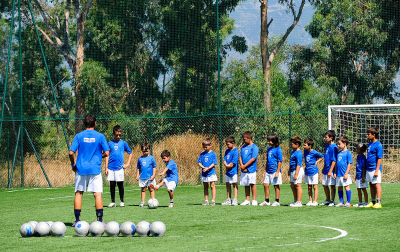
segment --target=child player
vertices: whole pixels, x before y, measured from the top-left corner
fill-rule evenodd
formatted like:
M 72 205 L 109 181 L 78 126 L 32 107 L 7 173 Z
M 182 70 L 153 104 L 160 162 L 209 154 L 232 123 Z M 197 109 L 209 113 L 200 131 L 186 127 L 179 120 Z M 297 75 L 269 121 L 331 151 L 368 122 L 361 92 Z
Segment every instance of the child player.
M 104 135 L 94 130 L 96 123 L 96 117 L 91 114 L 85 115 L 84 123 L 86 130 L 77 134 L 74 138 L 69 151 L 69 158 L 71 163 L 72 169 L 75 173 L 75 188 L 74 211 L 76 220 L 72 226 L 74 227 L 76 223 L 80 220 L 80 216 L 82 205 L 83 192 L 85 192 L 87 187 L 88 192 L 92 192 L 94 196 L 97 220 L 104 223 L 103 220 L 103 202 L 102 198 L 103 188 L 103 184 L 101 172 L 102 154 L 104 151 L 105 156 L 109 156 L 109 147 Z M 75 164 L 75 152 L 78 151 L 78 156 Z
M 302 167 L 302 161 L 303 157 L 302 153 L 300 149 L 301 145 L 301 138 L 297 136 L 291 138 L 291 146 L 293 150 L 291 154 L 289 166 L 288 176 L 290 176 L 290 183 L 294 198 L 294 202 L 288 205 L 291 207 L 302 207 L 302 205 L 301 201 L 303 192 L 302 189 L 301 184 L 303 177 L 304 173 L 304 169 Z
M 253 133 L 247 131 L 242 134 L 242 139 L 245 144 L 242 146 L 239 157 L 239 162 L 241 169 L 241 174 L 240 185 L 245 186 L 245 194 L 246 198 L 244 202 L 241 203 L 241 205 L 250 205 L 250 190 L 251 188 L 253 198 L 252 199 L 251 205 L 256 206 L 258 205 L 256 198 L 257 194 L 256 182 L 257 166 L 257 160 L 259 149 L 252 141 Z
M 110 150 L 110 157 L 106 156 L 105 169 L 105 175 L 107 176 L 107 180 L 110 181 L 110 186 L 111 202 L 108 207 L 116 207 L 115 198 L 115 190 L 116 184 L 118 187 L 120 199 L 119 207 L 124 207 L 124 188 L 123 184 L 124 180 L 124 171 L 130 164 L 132 156 L 132 152 L 127 143 L 121 139 L 122 129 L 120 125 L 113 126 L 113 133 L 114 139 L 108 143 Z M 126 151 L 129 155 L 128 160 L 126 164 L 124 164 L 124 154 Z
M 336 188 L 335 189 L 336 182 L 333 175 L 336 164 L 336 160 L 338 152 L 338 147 L 334 142 L 335 138 L 335 134 L 334 130 L 329 130 L 324 134 L 324 139 L 326 143 L 324 162 L 323 174 L 322 183 L 326 197 L 326 200 L 320 205 L 335 206 L 334 200 L 335 196 Z M 330 192 L 329 186 L 332 188 Z
M 381 143 L 377 139 L 379 136 L 379 131 L 374 127 L 367 129 L 367 139 L 370 141 L 368 146 L 367 161 L 366 181 L 370 183 L 371 199 L 370 203 L 364 207 L 371 208 L 369 207 L 378 208 L 382 208 L 381 201 L 382 192 L 381 185 L 382 163 L 383 151 L 383 147 Z
M 357 146 L 356 150 L 357 154 L 356 176 L 356 186 L 358 193 L 359 203 L 352 206 L 357 207 L 363 207 L 368 204 L 368 194 L 366 188 L 368 188 L 368 184 L 366 182 L 366 165 L 367 161 L 366 158 L 364 154 L 367 149 L 366 145 L 360 142 Z M 364 194 L 364 202 L 366 203 L 362 203 L 362 194 Z
M 260 204 L 260 206 L 265 206 L 270 205 L 269 196 L 269 185 L 272 184 L 275 190 L 275 201 L 271 206 L 280 206 L 279 200 L 280 194 L 280 184 L 282 184 L 281 166 L 282 164 L 282 150 L 279 146 L 279 137 L 275 134 L 269 134 L 267 137 L 267 141 L 270 146 L 267 151 L 267 164 L 266 171 L 264 179 L 264 183 L 265 201 Z
M 161 181 L 158 185 L 155 186 L 155 190 L 158 190 L 160 186 L 161 187 L 163 186 L 167 188 L 169 196 L 170 196 L 170 202 L 168 207 L 174 207 L 174 190 L 175 190 L 178 183 L 178 171 L 176 163 L 171 159 L 171 155 L 169 151 L 168 150 L 164 150 L 161 154 L 161 159 L 165 162 L 166 166 L 166 168 L 161 173 L 157 174 L 162 177 L 166 174 L 166 175 Z M 153 187 L 152 183 L 150 186 Z
M 308 137 L 304 142 L 304 147 L 305 169 L 305 177 L 304 182 L 308 185 L 308 189 L 309 201 L 305 206 L 318 206 L 318 169 L 317 164 L 323 159 L 324 155 L 318 152 L 313 149 L 314 141 Z M 313 196 L 312 189 L 314 189 L 314 201 L 312 197 Z
M 145 200 L 147 188 L 149 189 L 150 195 L 151 198 L 155 198 L 154 187 L 150 187 L 151 184 L 155 185 L 155 180 L 154 180 L 156 172 L 156 168 L 157 166 L 154 157 L 150 155 L 150 143 L 141 143 L 141 150 L 143 155 L 138 159 L 137 164 L 137 174 L 136 179 L 139 180 L 139 187 L 141 187 L 141 202 L 139 207 L 145 207 Z
M 218 180 L 216 175 L 215 168 L 217 164 L 217 157 L 215 153 L 211 150 L 212 144 L 210 138 L 206 138 L 202 141 L 202 145 L 204 150 L 200 155 L 197 162 L 202 169 L 202 175 L 201 180 L 204 186 L 204 194 L 205 200 L 202 205 L 210 205 L 215 206 L 216 191 L 215 182 Z M 212 195 L 211 205 L 208 200 L 208 188 L 210 184 Z
M 225 180 L 226 184 L 227 194 L 227 200 L 220 205 L 230 205 L 234 206 L 238 205 L 237 199 L 238 195 L 238 154 L 239 156 L 238 150 L 235 146 L 235 140 L 233 136 L 230 136 L 225 139 L 227 149 L 225 152 L 224 159 L 223 163 L 226 168 Z M 233 186 L 234 194 L 233 201 L 232 196 L 231 185 Z
M 347 148 L 349 141 L 346 136 L 341 136 L 338 141 L 338 146 L 341 150 L 338 154 L 337 158 L 335 178 L 336 180 L 336 185 L 338 188 L 338 193 L 340 202 L 334 206 L 339 207 L 343 206 L 347 207 L 351 207 L 351 190 L 349 185 L 353 183 L 350 176 L 350 169 L 353 162 L 352 156 L 351 152 Z M 346 191 L 347 203 L 344 205 L 343 188 L 344 187 Z

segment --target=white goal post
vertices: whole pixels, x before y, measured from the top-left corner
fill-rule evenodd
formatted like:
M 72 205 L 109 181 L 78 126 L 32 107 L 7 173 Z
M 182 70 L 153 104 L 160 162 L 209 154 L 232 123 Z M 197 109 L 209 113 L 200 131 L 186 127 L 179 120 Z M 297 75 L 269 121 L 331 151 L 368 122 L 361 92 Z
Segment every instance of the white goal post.
M 358 143 L 364 143 L 368 146 L 368 141 L 366 137 L 367 131 L 370 127 L 376 127 L 379 131 L 378 140 L 383 144 L 383 173 L 382 178 L 383 182 L 400 182 L 400 104 L 376 104 L 372 105 L 336 105 L 328 106 L 328 129 L 335 130 L 337 138 L 341 136 L 346 136 L 350 139 L 348 148 L 353 154 L 353 160 L 356 161 L 356 147 Z M 355 162 L 352 169 L 355 169 Z

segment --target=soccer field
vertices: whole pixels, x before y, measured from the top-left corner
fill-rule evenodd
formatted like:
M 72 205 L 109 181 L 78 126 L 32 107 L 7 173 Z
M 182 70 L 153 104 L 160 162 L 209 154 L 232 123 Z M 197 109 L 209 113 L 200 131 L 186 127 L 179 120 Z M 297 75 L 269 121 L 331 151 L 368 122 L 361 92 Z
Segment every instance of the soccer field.
M 400 184 L 382 184 L 383 192 L 383 209 L 343 208 L 327 207 L 323 206 L 313 207 L 291 208 L 286 205 L 294 200 L 289 184 L 281 185 L 281 207 L 259 206 L 223 206 L 219 204 L 226 199 L 226 186 L 217 186 L 217 206 L 202 206 L 203 199 L 203 186 L 178 186 L 175 192 L 175 208 L 168 208 L 169 198 L 165 187 L 155 193 L 161 205 L 158 209 L 139 208 L 141 190 L 137 187 L 125 187 L 125 208 L 106 208 L 110 201 L 109 188 L 105 186 L 103 195 L 104 205 L 104 219 L 106 223 L 113 220 L 122 223 L 129 220 L 136 224 L 140 221 L 145 220 L 151 223 L 158 220 L 163 221 L 168 228 L 164 237 L 106 237 L 76 237 L 74 230 L 71 226 L 74 220 L 73 207 L 74 188 L 70 187 L 58 188 L 21 188 L 9 190 L 0 190 L 0 195 L 2 206 L 0 228 L 1 251 L 19 251 L 23 250 L 36 251 L 125 251 L 129 250 L 164 251 L 223 251 L 240 250 L 263 251 L 268 250 L 327 251 L 394 251 L 400 248 L 400 218 L 399 195 Z M 21 238 L 19 226 L 32 220 L 41 221 L 61 221 L 67 225 L 66 237 L 41 237 Z M 89 193 L 84 193 L 81 219 L 90 223 L 96 220 L 93 196 Z M 264 198 L 263 185 L 258 185 L 258 202 L 262 202 Z M 351 187 L 353 204 L 358 201 L 356 187 Z M 239 186 L 239 204 L 244 198 L 244 188 Z M 324 201 L 322 185 L 318 188 L 320 193 L 319 202 Z M 303 204 L 307 202 L 306 188 L 304 184 Z

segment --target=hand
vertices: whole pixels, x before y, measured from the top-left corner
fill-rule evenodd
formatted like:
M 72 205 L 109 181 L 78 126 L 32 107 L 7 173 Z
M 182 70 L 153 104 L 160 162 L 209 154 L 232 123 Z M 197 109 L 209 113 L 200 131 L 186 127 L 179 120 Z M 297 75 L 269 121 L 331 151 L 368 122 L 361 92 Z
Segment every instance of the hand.
M 276 172 L 274 177 L 277 178 L 279 177 L 279 172 L 278 171 Z
M 108 176 L 109 174 L 109 169 L 107 167 L 105 170 L 105 175 Z
M 288 171 L 288 175 L 290 178 L 290 173 L 291 173 L 289 169 Z
M 241 172 L 247 173 L 248 171 L 248 169 L 246 168 L 241 170 L 243 171 Z
M 335 175 L 334 173 L 333 178 L 336 179 L 336 174 Z M 329 176 L 329 175 L 328 174 L 328 176 Z
M 362 178 L 362 183 L 365 183 L 365 178 Z
M 138 180 L 139 182 L 139 178 L 140 178 L 138 174 L 136 177 L 137 182 Z
M 76 164 L 72 164 L 71 163 L 72 171 L 76 172 L 77 169 Z
M 202 170 L 203 172 L 207 172 L 207 168 L 203 168 Z
M 332 177 L 333 173 L 332 175 L 332 171 L 329 171 L 328 173 L 328 177 Z
M 345 174 L 344 176 L 344 180 L 347 180 L 348 178 L 348 174 Z
M 150 180 L 154 180 L 155 175 L 154 175 L 150 177 Z
M 124 165 L 122 166 L 124 170 L 125 169 L 130 166 L 128 165 L 130 164 L 124 164 Z
M 159 173 L 158 176 L 162 177 L 164 174 L 163 173 Z
M 379 170 L 377 170 L 376 172 L 375 170 L 374 177 L 378 177 L 379 173 Z
M 294 175 L 293 180 L 297 180 L 298 175 Z

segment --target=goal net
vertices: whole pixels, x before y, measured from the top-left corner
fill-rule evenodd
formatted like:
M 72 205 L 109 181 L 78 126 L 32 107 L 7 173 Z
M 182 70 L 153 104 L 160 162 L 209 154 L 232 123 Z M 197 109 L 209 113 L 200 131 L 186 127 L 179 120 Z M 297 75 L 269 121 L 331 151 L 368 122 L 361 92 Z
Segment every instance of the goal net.
M 367 131 L 370 127 L 376 127 L 379 131 L 379 135 L 378 140 L 382 143 L 383 147 L 382 174 L 382 182 L 400 182 L 400 104 L 380 104 L 378 105 L 341 105 L 328 107 L 328 119 L 329 129 L 335 130 L 337 138 L 346 135 L 349 139 L 349 144 L 348 149 L 352 152 L 354 163 L 352 170 L 355 170 L 356 152 L 356 147 L 358 143 L 364 143 L 368 146 L 368 141 L 366 137 Z

